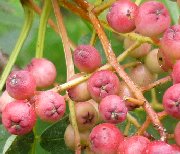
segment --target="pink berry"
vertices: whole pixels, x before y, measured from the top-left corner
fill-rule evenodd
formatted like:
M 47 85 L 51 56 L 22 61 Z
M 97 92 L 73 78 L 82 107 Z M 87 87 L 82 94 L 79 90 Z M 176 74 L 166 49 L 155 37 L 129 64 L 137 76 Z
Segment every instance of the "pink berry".
M 130 136 L 132 137 L 125 138 L 125 140 L 119 144 L 118 150 L 117 154 L 143 154 L 143 152 L 146 148 L 149 143 L 150 143 L 149 139 L 145 138 L 147 137 L 139 136 Z
M 155 1 L 147 1 L 149 2 L 144 2 L 144 3 L 140 5 L 138 14 L 136 18 L 135 19 L 136 31 L 143 35 L 148 36 L 150 37 L 159 35 L 160 34 L 166 30 L 170 25 L 171 19 L 170 21 L 170 16 L 168 11 L 164 5 L 163 3 Z
M 108 123 L 103 123 L 94 127 L 91 132 L 89 137 L 90 143 L 90 147 L 93 152 L 97 154 L 116 154 L 117 152 L 118 147 L 124 139 L 124 137 L 122 133 L 120 131 L 115 125 Z
M 102 99 L 99 105 L 99 111 L 101 115 L 102 119 L 109 123 L 113 123 L 116 124 L 122 122 L 126 119 L 127 111 L 127 107 L 126 109 L 125 103 L 122 98 L 116 95 L 109 95 Z
M 0 99 L 0 113 L 3 111 L 6 105 L 14 101 L 15 99 L 10 96 L 7 91 L 4 91 L 1 96 Z
M 99 71 L 93 74 L 88 81 L 88 89 L 90 93 L 91 96 L 94 100 L 99 102 L 101 99 L 109 95 L 115 95 L 119 93 L 119 89 L 120 85 L 118 77 L 113 72 L 106 70 L 102 70 L 104 71 Z
M 19 71 L 13 71 L 8 77 L 6 81 L 6 89 L 10 96 L 16 99 L 23 100 L 21 99 L 26 99 L 32 96 L 32 94 L 33 96 L 36 89 L 36 83 L 34 77 L 27 71 L 21 70 Z
M 133 68 L 132 69 L 129 74 L 130 77 L 134 82 L 135 83 L 139 86 L 145 86 L 153 82 L 155 78 L 154 74 L 152 74 L 144 64 L 140 64 L 138 65 Z
M 164 142 L 160 141 L 152 141 L 154 142 L 150 142 L 147 147 L 142 154 L 176 154 L 172 152 L 174 151 L 172 146 Z
M 72 88 L 68 89 L 68 94 L 70 98 L 71 99 L 76 102 L 80 102 L 87 101 L 90 99 L 91 99 L 90 93 L 89 92 L 87 88 L 87 81 L 85 81 L 77 85 Z M 69 80 L 75 79 L 75 78 L 83 76 L 83 74 L 82 74 L 78 73 L 80 74 L 76 74 Z
M 117 31 L 123 33 L 125 33 L 133 31 L 135 28 L 135 18 L 137 15 L 138 11 L 138 7 L 135 3 L 130 1 L 131 0 L 119 0 L 113 4 L 110 9 L 107 15 L 107 20 L 110 26 Z
M 56 76 L 57 72 L 56 74 L 56 69 L 54 64 L 50 61 L 44 58 L 34 58 L 30 61 L 32 62 L 28 65 L 27 64 L 26 70 L 27 70 L 32 73 L 32 74 L 34 77 L 35 78 L 37 87 L 42 88 L 48 87 L 49 86 L 53 84 L 55 80 Z
M 179 146 L 175 144 L 170 145 L 173 147 L 173 151 L 174 153 L 172 154 L 180 154 L 180 146 Z
M 175 128 L 174 133 L 174 137 L 176 142 L 180 147 L 180 122 L 178 122 Z
M 180 83 L 180 77 L 179 79 L 180 75 L 180 60 L 176 61 L 176 62 L 173 67 L 172 73 L 171 76 L 172 74 L 173 83 L 175 84 Z
M 36 121 L 36 115 L 34 109 L 29 103 L 22 100 L 19 100 L 12 102 L 6 105 L 6 106 L 2 113 L 2 122 L 5 127 L 8 131 L 9 133 L 18 135 L 22 135 L 30 132 L 34 126 Z
M 97 50 L 97 49 L 90 45 L 81 45 L 79 46 L 75 49 L 75 50 L 73 54 L 74 62 L 75 66 L 81 71 L 84 72 L 88 72 L 88 73 L 92 72 L 101 66 L 101 58 L 100 54 Z
M 80 102 L 75 104 L 75 109 L 77 124 L 80 131 L 85 131 L 89 130 L 94 127 L 97 122 L 98 118 L 98 115 L 96 110 L 92 104 L 88 102 Z
M 62 96 L 55 92 L 51 91 L 43 91 L 37 96 L 35 104 L 35 109 L 38 116 L 43 120 L 49 122 L 54 122 L 60 120 L 60 118 L 64 115 L 66 108 L 66 104 L 63 96 Z
M 129 53 L 129 56 L 136 58 L 140 58 L 146 56 L 149 52 L 151 48 L 151 45 L 147 43 L 144 43 L 140 45 L 140 46 Z M 135 43 L 135 41 L 128 38 L 125 38 L 124 41 L 124 48 L 125 50 L 129 48 L 129 47 Z
M 122 98 L 126 97 L 125 96 L 129 97 L 133 97 L 134 99 L 134 95 L 130 89 L 124 81 L 120 81 L 120 85 L 119 96 Z M 139 107 L 137 105 L 131 102 L 127 101 L 125 101 L 125 104 L 128 110 L 132 110 L 137 107 Z
M 172 86 L 166 90 L 163 96 L 163 102 L 164 110 L 170 115 L 176 118 L 180 119 L 180 100 L 179 102 L 180 98 L 180 84 L 176 84 Z
M 176 60 L 180 59 L 180 25 L 176 25 L 169 27 L 165 32 L 160 42 L 160 46 L 162 51 L 165 55 L 167 55 L 169 61 L 173 64 L 177 61 Z

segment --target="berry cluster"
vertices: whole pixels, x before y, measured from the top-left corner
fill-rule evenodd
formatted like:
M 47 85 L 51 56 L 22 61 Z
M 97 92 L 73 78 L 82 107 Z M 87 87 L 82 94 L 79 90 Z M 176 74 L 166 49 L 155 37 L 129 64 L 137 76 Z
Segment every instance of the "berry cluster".
M 135 35 L 152 40 L 156 46 L 153 46 L 146 41 L 142 41 L 136 49 L 129 51 L 128 56 L 139 62 L 133 64 L 126 69 L 124 66 L 124 79 L 119 77 L 119 72 L 108 65 L 102 66 L 102 58 L 99 51 L 92 45 L 78 45 L 73 52 L 73 60 L 74 64 L 79 71 L 69 79 L 68 84 L 77 79 L 89 76 L 87 80 L 71 85 L 68 85 L 65 89 L 67 93 L 64 97 L 60 95 L 58 90 L 54 91 L 54 89 L 44 90 L 54 84 L 56 77 L 56 68 L 52 62 L 44 58 L 33 58 L 29 64 L 24 69 L 12 71 L 6 81 L 6 89 L 0 97 L 0 112 L 2 115 L 2 123 L 9 133 L 19 135 L 23 135 L 29 133 L 35 125 L 37 116 L 42 120 L 48 122 L 57 122 L 62 118 L 66 111 L 66 104 L 65 99 L 74 101 L 75 123 L 77 126 L 80 139 L 81 149 L 87 149 L 91 152 L 97 154 L 180 154 L 180 122 L 178 122 L 174 131 L 174 137 L 177 144 L 172 145 L 165 142 L 167 139 L 153 140 L 145 130 L 143 135 L 125 136 L 117 126 L 128 118 L 128 112 L 145 105 L 148 101 L 138 99 L 138 93 L 133 91 L 131 85 L 138 88 L 142 93 L 150 84 L 150 89 L 155 87 L 154 82 L 158 80 L 159 74 L 168 70 L 174 84 L 166 90 L 163 96 L 162 103 L 164 111 L 169 115 L 180 120 L 180 25 L 171 25 L 171 18 L 168 10 L 163 3 L 156 1 L 148 1 L 138 5 L 129 0 L 118 0 L 112 5 L 107 14 L 107 21 L 112 30 L 119 33 L 128 33 L 132 32 Z M 69 119 L 70 123 L 65 130 L 64 137 L 65 143 L 71 150 L 76 150 L 76 136 L 73 124 L 74 117 L 70 114 Z M 137 42 L 130 37 L 126 37 L 123 41 L 126 52 L 130 47 Z M 107 56 L 109 56 L 115 66 L 111 53 Z M 148 106 L 147 112 L 151 110 L 151 106 Z M 159 131 L 161 126 L 158 126 Z

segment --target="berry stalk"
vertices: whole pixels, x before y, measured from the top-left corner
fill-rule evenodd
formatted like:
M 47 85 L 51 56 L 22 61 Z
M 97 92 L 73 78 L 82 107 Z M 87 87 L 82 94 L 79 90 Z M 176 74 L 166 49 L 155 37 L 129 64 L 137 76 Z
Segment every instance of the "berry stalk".
M 21 49 L 28 35 L 32 25 L 33 19 L 33 10 L 29 8 L 27 3 L 23 1 L 21 1 L 23 9 L 24 9 L 24 13 L 25 17 L 23 26 L 20 34 L 14 49 L 13 50 L 10 56 L 7 64 L 6 67 L 5 67 L 0 79 L 0 91 L 1 91 L 11 70 L 14 64 Z
M 43 57 L 44 43 L 46 30 L 47 24 L 48 19 L 50 14 L 51 8 L 51 2 L 50 0 L 46 0 L 45 2 L 44 0 L 44 4 L 42 13 L 40 19 L 39 27 L 38 36 L 36 47 L 36 58 L 41 58 Z

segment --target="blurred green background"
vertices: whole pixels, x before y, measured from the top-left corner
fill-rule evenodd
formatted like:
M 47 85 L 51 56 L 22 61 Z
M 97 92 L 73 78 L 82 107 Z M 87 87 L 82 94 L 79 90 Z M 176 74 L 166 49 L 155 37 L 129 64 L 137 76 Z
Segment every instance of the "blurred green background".
M 38 120 L 36 127 L 36 137 L 41 135 L 41 140 L 34 138 L 33 132 L 24 136 L 18 137 L 14 136 L 10 136 L 4 129 L 2 125 L 0 125 L 0 153 L 3 153 L 4 145 L 6 145 L 5 149 L 8 149 L 6 153 L 18 154 L 35 153 L 41 154 L 52 153 L 67 153 L 73 153 L 65 147 L 63 139 L 64 130 L 68 122 L 67 118 L 64 118 L 63 120 L 55 124 L 49 124 Z M 6 53 L 10 54 L 14 47 L 22 27 L 24 17 L 23 14 L 23 10 L 19 1 L 17 0 L 0 0 L 0 48 Z M 64 56 L 62 44 L 59 35 L 54 32 L 48 25 L 47 27 L 44 50 L 44 57 L 52 61 L 56 66 L 58 74 L 57 79 L 56 78 L 57 83 L 64 83 L 66 80 L 66 69 Z M 68 32 L 69 37 L 72 39 L 75 44 L 88 44 L 90 40 L 92 33 L 93 29 L 90 24 L 66 10 L 62 9 L 64 21 Z M 27 39 L 18 57 L 16 64 L 22 68 L 34 57 L 35 53 L 36 44 L 38 29 L 39 20 L 39 16 L 35 13 L 34 19 L 33 26 Z M 123 50 L 123 45 L 122 39 L 115 35 L 110 32 L 106 32 L 109 39 L 116 54 L 119 55 Z M 167 0 L 163 0 L 164 4 L 168 7 L 172 17 L 172 24 L 177 23 L 180 11 L 174 2 Z M 174 128 L 177 120 L 169 117 L 164 120 L 165 126 L 170 133 L 172 133 Z M 145 113 L 138 110 L 132 113 L 138 120 L 141 124 L 145 119 Z M 101 44 L 98 39 L 95 45 L 99 50 L 103 58 L 103 63 L 107 62 L 106 61 Z M 157 88 L 159 101 L 161 100 L 163 92 L 169 85 L 169 84 Z M 156 137 L 158 137 L 158 133 L 150 126 L 149 131 L 151 133 Z M 130 134 L 134 133 L 136 130 L 134 126 L 131 125 Z M 120 129 L 124 128 L 126 122 L 122 123 L 124 124 L 119 125 Z M 106 13 L 101 14 L 101 18 L 104 18 Z M 147 96 L 150 100 L 148 92 Z M 54 20 L 53 14 L 51 14 L 51 15 Z M 133 59 L 128 59 L 129 62 Z M 93 1 L 90 2 L 96 2 L 95 0 Z

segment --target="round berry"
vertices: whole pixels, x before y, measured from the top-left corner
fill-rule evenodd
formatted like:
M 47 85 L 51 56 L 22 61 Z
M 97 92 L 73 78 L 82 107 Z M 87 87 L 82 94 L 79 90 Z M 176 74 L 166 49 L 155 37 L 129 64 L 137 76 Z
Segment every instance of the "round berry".
M 69 94 L 70 99 L 76 102 L 80 102 L 87 101 L 90 99 L 91 99 L 91 98 L 90 94 L 87 88 L 87 81 L 85 81 L 75 86 L 74 87 L 67 90 L 68 92 L 68 96 Z M 78 73 L 80 74 L 75 74 L 70 80 L 77 78 L 82 76 L 83 74 Z
M 153 82 L 155 78 L 155 77 L 148 69 L 144 64 L 140 64 L 136 66 L 130 71 L 129 75 L 130 77 L 134 82 L 135 83 L 139 86 L 145 86 Z
M 4 91 L 1 96 L 0 99 L 0 113 L 3 111 L 6 105 L 14 101 L 15 99 L 10 96 L 7 91 Z
M 148 54 L 145 59 L 145 64 L 149 70 L 153 73 L 157 73 L 158 74 L 164 71 L 162 69 L 160 66 L 159 61 L 158 63 L 158 58 L 157 53 L 158 55 L 158 49 L 155 49 L 150 52 Z
M 53 84 L 55 80 L 56 76 L 57 72 L 56 74 L 56 69 L 54 64 L 50 61 L 44 58 L 34 58 L 30 61 L 32 62 L 28 65 L 27 64 L 26 70 L 28 70 L 34 77 L 35 78 L 37 87 L 42 88 L 48 87 L 49 86 Z
M 168 58 L 171 63 L 173 64 L 177 61 L 176 60 L 180 59 L 180 25 L 176 25 L 169 27 L 165 32 L 160 42 L 160 46 L 165 55 L 167 55 Z
M 102 119 L 109 123 L 113 123 L 116 124 L 122 122 L 126 119 L 127 111 L 127 107 L 126 109 L 125 103 L 122 98 L 116 95 L 109 95 L 102 99 L 99 105 L 99 111 L 101 115 Z
M 163 102 L 164 110 L 170 115 L 176 118 L 180 119 L 180 84 L 176 84 L 172 86 L 166 90 L 163 96 Z
M 75 104 L 75 110 L 77 122 L 78 127 L 80 131 L 84 131 L 89 130 L 94 127 L 97 122 L 98 118 L 97 112 L 93 105 L 91 103 L 87 102 L 80 102 Z
M 21 135 L 26 134 L 30 132 L 34 126 L 36 121 L 36 115 L 33 107 L 28 103 L 22 100 L 18 100 L 13 102 L 12 102 L 6 105 L 6 106 L 2 113 L 2 122 L 5 127 L 8 131 L 9 133 L 17 135 Z
M 122 98 L 126 97 L 124 96 L 131 97 L 132 97 L 133 99 L 134 95 L 130 89 L 124 81 L 121 81 L 120 84 L 119 96 Z M 127 101 L 125 101 L 125 104 L 128 110 L 132 110 L 137 107 L 139 107 L 137 105 L 131 102 Z
M 118 150 L 117 154 L 143 154 L 143 152 L 146 148 L 147 146 L 150 142 L 150 140 L 145 137 L 141 136 L 130 136 L 132 137 L 125 138 L 125 140 L 119 144 Z
M 147 147 L 144 151 L 143 154 L 173 154 L 173 150 L 174 151 L 172 146 L 164 142 L 160 141 L 152 141 L 154 142 L 150 142 Z
M 180 147 L 180 122 L 178 122 L 175 128 L 174 133 L 174 137 L 176 142 Z
M 113 4 L 110 9 L 107 15 L 107 20 L 110 26 L 117 31 L 123 33 L 125 33 L 133 31 L 135 28 L 135 18 L 137 15 L 138 11 L 138 7 L 135 3 L 130 1 L 131 0 L 119 0 Z
M 75 139 L 74 130 L 71 124 L 69 124 L 66 129 L 64 135 L 64 139 L 66 146 L 70 148 L 71 150 L 75 150 Z M 89 143 L 87 142 L 89 142 L 88 139 L 90 132 L 91 131 L 87 131 L 83 132 L 79 132 L 81 144 L 81 147 L 82 149 L 87 147 Z
M 124 140 L 124 136 L 123 135 L 120 131 L 115 125 L 108 123 L 103 123 L 94 127 L 91 132 L 89 136 L 90 143 L 90 147 L 93 152 L 97 154 L 116 154 L 119 144 Z
M 171 74 L 173 81 L 174 84 L 180 83 L 180 77 L 179 79 L 180 73 L 180 60 L 176 61 L 176 62 L 173 67 L 172 74 Z
M 144 2 L 144 3 L 140 5 L 137 17 L 135 19 L 136 31 L 143 35 L 148 36 L 150 37 L 159 35 L 160 34 L 166 30 L 170 25 L 171 20 L 170 17 L 169 13 L 167 9 L 164 5 L 163 3 L 155 1 L 147 1 L 149 2 Z
M 36 97 L 35 106 L 36 114 L 43 120 L 49 122 L 54 122 L 60 120 L 60 118 L 64 115 L 66 108 L 66 104 L 63 96 L 62 96 L 55 92 L 51 91 L 42 91 L 44 92 L 40 92 L 40 94 Z
M 80 71 L 89 73 L 92 72 L 101 66 L 101 58 L 100 54 L 97 50 L 97 49 L 90 45 L 79 45 L 75 50 L 73 54 L 74 62 L 75 65 Z
M 140 45 L 140 46 L 129 53 L 129 56 L 136 58 L 140 58 L 146 56 L 149 52 L 151 48 L 151 45 L 147 43 L 144 43 Z M 135 41 L 128 38 L 125 38 L 124 41 L 124 48 L 125 50 L 129 48 L 129 47 L 135 43 Z
M 21 70 L 19 71 L 13 71 L 8 77 L 6 81 L 6 89 L 10 96 L 16 99 L 17 99 L 21 100 L 26 99 L 32 96 L 32 94 L 33 96 L 36 89 L 36 83 L 34 77 L 27 71 Z
M 115 73 L 112 72 L 107 70 L 102 70 L 104 71 L 99 71 L 95 73 L 89 78 L 88 83 L 88 89 L 92 98 L 96 101 L 98 102 L 103 98 L 109 95 L 115 95 L 119 93 L 119 91 L 120 85 L 119 80 Z

